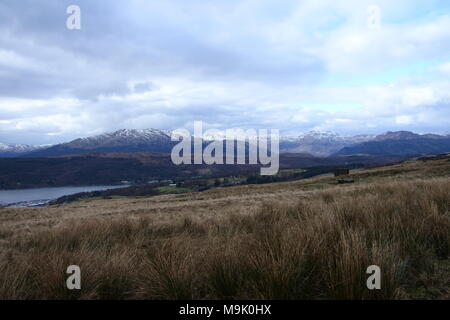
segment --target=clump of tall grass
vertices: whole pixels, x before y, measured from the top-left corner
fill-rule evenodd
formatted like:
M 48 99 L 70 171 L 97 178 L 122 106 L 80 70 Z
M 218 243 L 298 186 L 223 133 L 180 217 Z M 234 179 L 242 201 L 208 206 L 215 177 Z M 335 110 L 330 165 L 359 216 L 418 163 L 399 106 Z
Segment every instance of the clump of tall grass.
M 312 191 L 293 206 L 272 202 L 263 204 L 260 210 L 252 214 L 236 214 L 201 221 L 189 216 L 167 224 L 149 219 L 83 220 L 38 234 L 12 245 L 8 254 L 3 254 L 0 263 L 0 298 L 5 299 L 381 299 L 414 298 L 414 289 L 431 277 L 443 296 L 449 294 L 445 279 L 439 280 L 438 270 L 441 263 L 448 263 L 450 251 L 450 182 L 447 178 L 355 186 Z M 82 273 L 82 290 L 73 292 L 65 289 L 66 267 L 74 264 L 80 266 Z M 368 290 L 366 286 L 366 268 L 372 264 L 381 267 L 381 290 Z

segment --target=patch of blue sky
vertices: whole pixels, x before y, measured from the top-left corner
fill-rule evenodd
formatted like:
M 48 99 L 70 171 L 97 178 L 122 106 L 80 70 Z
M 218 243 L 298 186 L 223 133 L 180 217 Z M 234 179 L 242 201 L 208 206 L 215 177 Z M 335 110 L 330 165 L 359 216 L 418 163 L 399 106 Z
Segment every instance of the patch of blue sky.
M 334 31 L 345 25 L 348 21 L 348 18 L 342 15 L 335 15 L 333 16 L 328 18 L 315 28 L 310 31 L 313 31 L 316 33 L 325 35 L 326 34 Z
M 402 6 L 402 10 L 396 10 L 399 8 L 392 7 L 393 10 L 383 9 L 385 8 L 381 7 L 382 13 L 382 20 L 388 23 L 399 24 L 410 24 L 416 22 L 424 22 L 432 20 L 439 16 L 448 15 L 450 14 L 450 2 L 447 0 L 430 0 L 424 1 L 416 2 L 416 5 L 406 6 Z

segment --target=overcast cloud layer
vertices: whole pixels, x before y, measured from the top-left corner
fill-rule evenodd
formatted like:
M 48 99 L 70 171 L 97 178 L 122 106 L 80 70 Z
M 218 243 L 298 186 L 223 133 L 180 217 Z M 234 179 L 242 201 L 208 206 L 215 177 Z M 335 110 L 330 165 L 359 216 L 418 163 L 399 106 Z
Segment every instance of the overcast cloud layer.
M 277 128 L 287 135 L 312 130 L 333 130 L 343 134 L 380 133 L 389 130 L 410 130 L 418 132 L 450 133 L 450 11 L 448 1 L 398 0 L 299 1 L 237 0 L 210 1 L 204 0 L 155 1 L 133 0 L 122 1 L 90 0 L 2 0 L 0 4 L 0 142 L 37 144 L 56 143 L 123 128 L 155 128 L 162 129 L 191 128 L 193 120 L 203 120 L 206 128 Z M 81 7 L 81 30 L 67 30 L 66 25 L 66 9 L 71 3 Z M 368 5 L 377 5 L 381 10 L 382 18 L 380 28 L 368 28 Z

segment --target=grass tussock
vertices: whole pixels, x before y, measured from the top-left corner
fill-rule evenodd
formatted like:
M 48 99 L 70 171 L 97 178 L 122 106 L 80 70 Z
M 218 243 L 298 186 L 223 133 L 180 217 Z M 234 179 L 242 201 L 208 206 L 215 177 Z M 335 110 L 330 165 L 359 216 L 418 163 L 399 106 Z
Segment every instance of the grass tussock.
M 8 251 L 0 257 L 0 299 L 378 299 L 449 298 L 450 212 L 450 181 L 446 177 L 427 180 L 366 184 L 348 188 L 335 187 L 323 190 L 309 192 L 294 204 L 267 202 L 255 213 L 243 214 L 239 213 L 200 220 L 193 215 L 184 217 L 171 223 L 155 221 L 150 217 L 107 220 L 91 218 L 69 223 L 12 243 Z M 82 268 L 82 291 L 70 291 L 65 288 L 66 267 L 75 264 Z M 367 267 L 371 265 L 378 265 L 381 269 L 381 290 L 367 290 Z

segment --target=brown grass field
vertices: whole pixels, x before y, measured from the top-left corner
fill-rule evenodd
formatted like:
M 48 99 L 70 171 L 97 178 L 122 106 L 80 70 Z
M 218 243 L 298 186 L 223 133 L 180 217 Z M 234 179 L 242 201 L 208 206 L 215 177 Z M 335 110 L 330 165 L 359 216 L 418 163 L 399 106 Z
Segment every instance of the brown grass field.
M 450 157 L 438 160 L 410 161 L 392 166 L 368 170 L 356 171 L 351 174 L 356 183 L 348 185 L 337 185 L 333 176 L 327 175 L 301 181 L 214 189 L 205 192 L 140 198 L 122 198 L 107 200 L 85 200 L 65 205 L 33 209 L 0 208 L 0 299 L 450 299 Z M 67 266 L 76 264 L 82 268 L 82 291 L 68 291 L 65 286 Z M 381 267 L 381 290 L 368 290 L 366 286 L 366 267 L 374 264 Z

